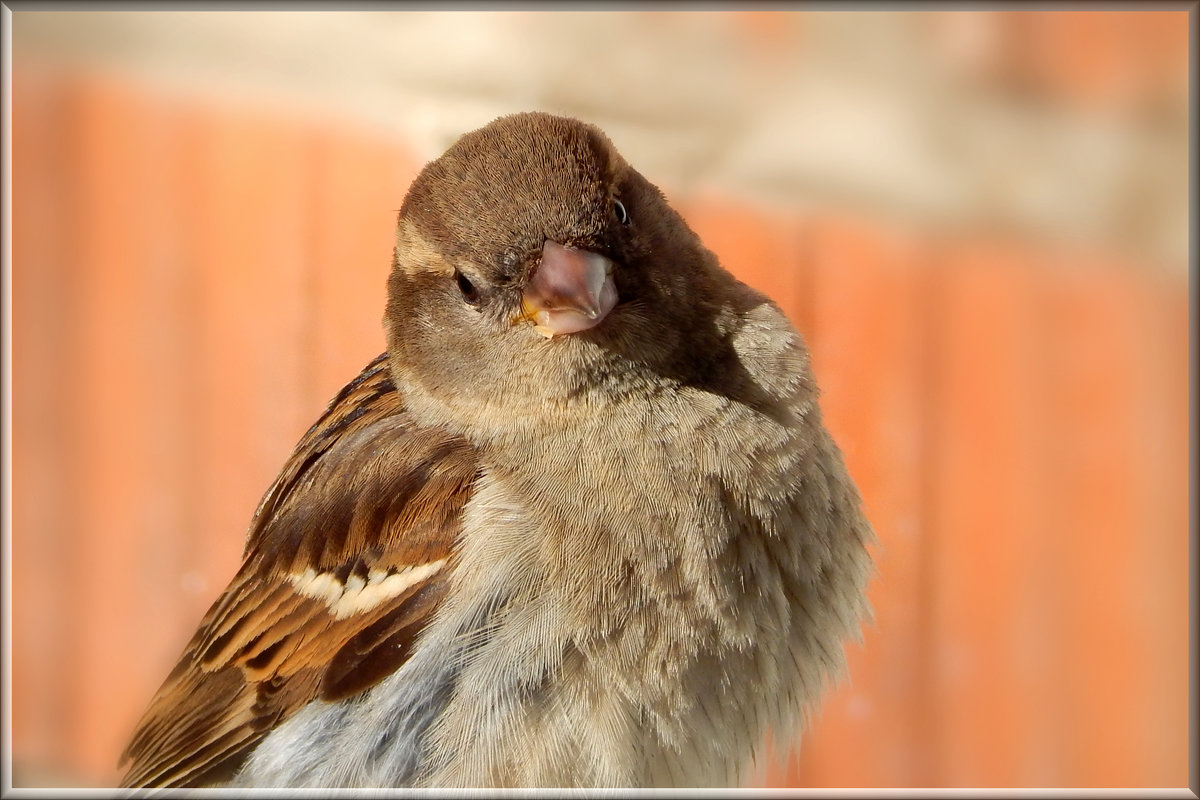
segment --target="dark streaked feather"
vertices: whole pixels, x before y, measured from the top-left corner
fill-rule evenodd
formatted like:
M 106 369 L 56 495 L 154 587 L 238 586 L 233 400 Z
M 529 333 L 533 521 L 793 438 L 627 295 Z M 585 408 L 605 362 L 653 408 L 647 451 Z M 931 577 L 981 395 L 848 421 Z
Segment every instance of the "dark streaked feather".
M 474 452 L 462 439 L 412 423 L 380 355 L 336 396 L 318 422 L 306 433 L 255 512 L 240 570 L 206 615 L 179 662 L 151 702 L 121 760 L 131 762 L 122 786 L 191 786 L 231 776 L 265 734 L 304 705 L 317 699 L 338 700 L 360 693 L 396 670 L 410 656 L 413 640 L 443 596 L 453 569 L 453 552 L 477 468 Z M 296 588 L 306 570 L 333 575 L 341 584 L 396 573 L 446 559 L 445 565 L 375 604 L 337 616 L 323 598 L 303 594 Z

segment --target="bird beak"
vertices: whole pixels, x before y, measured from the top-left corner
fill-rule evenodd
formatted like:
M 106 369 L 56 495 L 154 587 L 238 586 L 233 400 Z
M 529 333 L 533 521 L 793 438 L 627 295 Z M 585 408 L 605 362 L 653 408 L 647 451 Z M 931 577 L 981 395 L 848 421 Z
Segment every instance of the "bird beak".
M 615 306 L 618 298 L 612 275 L 613 262 L 595 252 L 568 247 L 547 239 L 543 245 L 542 257 L 522 295 L 522 317 L 535 323 L 535 330 L 547 338 L 587 330 L 599 324 Z

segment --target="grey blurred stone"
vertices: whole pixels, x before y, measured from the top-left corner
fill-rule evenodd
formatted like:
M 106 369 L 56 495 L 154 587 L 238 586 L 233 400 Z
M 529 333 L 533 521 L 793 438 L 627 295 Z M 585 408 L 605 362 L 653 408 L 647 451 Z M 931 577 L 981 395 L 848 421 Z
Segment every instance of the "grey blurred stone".
M 1187 258 L 1186 118 L 1156 126 L 1019 101 L 958 75 L 971 47 L 932 49 L 919 12 L 812 12 L 784 18 L 784 47 L 766 49 L 720 13 L 655 14 L 593 11 L 579 10 L 544 12 L 413 11 L 379 12 L 16 12 L 13 19 L 14 60 L 35 55 L 119 69 L 158 85 L 289 104 L 320 117 L 336 116 L 381 126 L 409 141 L 423 160 L 435 157 L 458 135 L 504 113 L 535 108 L 578 116 L 601 125 L 642 172 L 674 194 L 717 192 L 800 209 L 828 207 L 887 216 L 918 225 L 984 228 L 1092 245 L 1184 270 Z M 987 39 L 967 15 L 955 23 L 971 41 Z

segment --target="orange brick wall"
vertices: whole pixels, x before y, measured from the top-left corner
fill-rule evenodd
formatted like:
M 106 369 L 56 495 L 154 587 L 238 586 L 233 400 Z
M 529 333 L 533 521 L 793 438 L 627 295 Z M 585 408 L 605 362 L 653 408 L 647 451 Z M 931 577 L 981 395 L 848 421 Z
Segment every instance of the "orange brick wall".
M 864 214 L 797 212 L 713 195 L 676 195 L 664 188 L 727 267 L 780 302 L 809 342 L 829 424 L 846 454 L 880 538 L 872 596 L 877 618 L 850 652 L 851 680 L 830 697 L 796 757 L 768 765 L 763 780 L 773 786 L 1183 786 L 1188 780 L 1188 312 L 1185 280 L 1133 259 L 1003 235 L 923 229 Z M 381 321 L 395 212 L 419 164 L 405 143 L 372 131 L 258 110 L 250 105 L 185 99 L 94 73 L 21 66 L 13 76 L 12 648 L 14 784 L 110 785 L 124 739 L 201 616 L 236 568 L 248 517 L 296 441 L 337 389 L 383 347 Z M 1003 36 L 1033 35 L 1024 26 L 1078 25 L 1096 64 L 1059 63 L 1050 47 L 1030 65 L 1005 62 L 998 44 L 991 75 L 1038 72 L 1037 84 L 1080 103 L 1127 102 L 1145 91 L 1111 95 L 1095 74 L 1162 85 L 1163 54 L 1130 70 L 1103 19 L 1013 17 Z M 771 20 L 748 14 L 746 34 L 771 37 Z

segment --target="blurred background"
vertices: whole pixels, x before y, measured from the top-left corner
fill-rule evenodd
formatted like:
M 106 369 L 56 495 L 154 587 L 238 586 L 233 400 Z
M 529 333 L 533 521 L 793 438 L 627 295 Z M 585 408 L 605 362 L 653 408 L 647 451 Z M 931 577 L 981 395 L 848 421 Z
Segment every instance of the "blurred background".
M 851 679 L 830 695 L 797 754 L 763 765 L 757 785 L 877 787 L 1182 787 L 1189 779 L 1188 14 L 1181 11 L 806 12 L 779 8 L 745 12 L 13 12 L 12 17 L 12 785 L 107 786 L 117 781 L 116 759 L 141 712 L 207 608 L 236 569 L 248 519 L 296 441 L 338 389 L 384 347 L 381 324 L 394 218 L 412 176 L 460 135 L 508 112 L 541 108 L 600 124 L 632 164 L 662 188 L 731 271 L 780 302 L 810 343 L 827 419 L 846 455 L 878 533 L 875 620 L 848 650 Z

